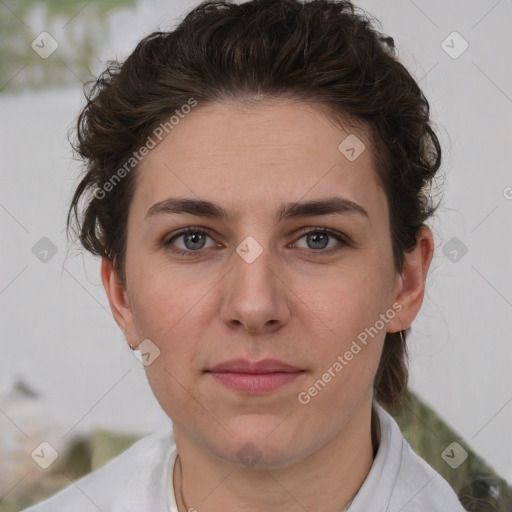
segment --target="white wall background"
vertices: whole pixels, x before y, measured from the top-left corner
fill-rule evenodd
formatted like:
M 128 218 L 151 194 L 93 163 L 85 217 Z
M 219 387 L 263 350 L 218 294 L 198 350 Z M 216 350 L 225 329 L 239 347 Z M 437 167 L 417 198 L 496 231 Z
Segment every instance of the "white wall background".
M 445 196 L 434 226 L 438 245 L 429 280 L 429 290 L 410 342 L 412 387 L 499 473 L 512 483 L 512 337 L 512 274 L 510 262 L 512 250 L 512 140 L 512 69 L 510 65 L 512 4 L 509 0 L 455 0 L 447 1 L 365 0 L 358 3 L 381 21 L 384 32 L 393 37 L 402 59 L 418 80 L 431 104 L 444 148 Z M 1 166 L 0 217 L 2 236 L 0 287 L 1 334 L 0 381 L 0 435 L 6 451 L 14 452 L 22 444 L 31 450 L 44 438 L 58 446 L 65 438 L 99 427 L 147 434 L 168 422 L 149 389 L 143 370 L 128 349 L 110 313 L 99 275 L 99 262 L 69 249 L 63 230 L 71 189 L 78 175 L 65 137 L 82 103 L 80 82 L 75 88 L 0 94 L 0 150 Z M 116 11 L 108 15 L 108 42 L 98 49 L 100 59 L 127 56 L 139 39 L 160 25 L 167 26 L 197 2 L 140 0 L 135 8 Z M 455 30 L 470 44 L 467 50 L 455 60 L 440 45 Z M 56 255 L 44 264 L 31 251 L 41 237 L 48 237 L 58 249 Z M 443 252 L 443 245 L 456 236 L 468 249 L 459 262 L 452 262 Z M 11 390 L 16 380 L 21 380 L 40 395 L 36 398 L 22 398 Z M 460 48 L 461 40 L 454 39 L 452 52 Z

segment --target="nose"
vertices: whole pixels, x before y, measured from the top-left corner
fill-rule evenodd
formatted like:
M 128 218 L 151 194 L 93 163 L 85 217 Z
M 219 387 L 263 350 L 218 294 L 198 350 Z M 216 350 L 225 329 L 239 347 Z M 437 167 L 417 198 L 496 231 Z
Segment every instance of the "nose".
M 234 267 L 228 275 L 224 286 L 223 301 L 221 311 L 221 319 L 230 329 L 248 332 L 252 334 L 269 334 L 278 330 L 288 323 L 290 316 L 290 292 L 283 279 L 279 277 L 272 265 L 271 257 L 268 250 L 264 250 L 255 260 L 249 263 L 237 254 L 234 257 Z

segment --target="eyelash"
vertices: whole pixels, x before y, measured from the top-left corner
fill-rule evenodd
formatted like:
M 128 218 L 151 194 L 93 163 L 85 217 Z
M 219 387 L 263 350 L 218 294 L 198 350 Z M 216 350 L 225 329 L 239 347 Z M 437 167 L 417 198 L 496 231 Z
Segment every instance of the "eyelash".
M 320 256 L 329 255 L 340 250 L 345 246 L 350 246 L 350 243 L 347 237 L 340 233 L 329 228 L 309 227 L 302 231 L 297 240 L 299 240 L 309 233 L 326 234 L 338 241 L 340 245 L 334 248 L 326 250 L 309 250 L 308 255 Z M 194 251 L 180 249 L 172 247 L 172 242 L 181 236 L 189 234 L 197 234 L 197 233 L 206 235 L 213 239 L 209 233 L 203 229 L 194 227 L 189 227 L 172 234 L 174 235 L 162 244 L 173 253 L 184 256 L 192 256 L 200 254 L 203 250 L 201 249 Z

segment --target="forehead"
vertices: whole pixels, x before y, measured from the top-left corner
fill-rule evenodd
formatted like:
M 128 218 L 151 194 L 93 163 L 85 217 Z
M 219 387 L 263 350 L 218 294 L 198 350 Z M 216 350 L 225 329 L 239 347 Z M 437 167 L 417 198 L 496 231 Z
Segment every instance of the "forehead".
M 229 202 L 230 209 L 250 209 L 261 212 L 275 201 L 309 199 L 340 193 L 350 200 L 360 203 L 382 203 L 383 193 L 379 186 L 374 164 L 368 129 L 362 124 L 349 120 L 341 127 L 332 123 L 320 108 L 308 103 L 276 100 L 249 106 L 234 101 L 210 104 L 198 107 L 178 122 L 166 138 L 144 158 L 137 174 L 134 203 L 142 204 L 147 208 L 168 196 L 205 197 L 223 203 Z M 381 209 L 385 204 L 374 204 Z

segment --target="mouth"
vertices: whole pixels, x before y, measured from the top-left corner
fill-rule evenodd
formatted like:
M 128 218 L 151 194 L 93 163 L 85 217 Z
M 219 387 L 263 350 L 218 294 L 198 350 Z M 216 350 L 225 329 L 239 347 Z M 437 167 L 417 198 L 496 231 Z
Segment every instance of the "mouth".
M 251 361 L 243 359 L 237 359 L 220 363 L 205 372 L 209 374 L 218 382 L 226 387 L 243 393 L 254 394 L 259 394 L 271 392 L 295 380 L 305 373 L 305 370 L 296 367 L 275 359 L 266 359 L 259 361 Z

